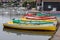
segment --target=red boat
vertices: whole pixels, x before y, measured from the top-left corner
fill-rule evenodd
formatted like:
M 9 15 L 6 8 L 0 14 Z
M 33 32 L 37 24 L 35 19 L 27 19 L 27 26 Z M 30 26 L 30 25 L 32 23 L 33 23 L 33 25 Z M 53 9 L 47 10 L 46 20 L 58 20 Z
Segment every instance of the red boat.
M 47 20 L 52 19 L 56 19 L 56 17 L 54 16 L 24 16 L 28 19 L 39 20 Z
M 29 13 L 24 16 L 25 17 L 28 19 L 37 20 L 47 20 L 52 19 L 56 19 L 56 17 L 54 16 L 37 16 L 31 13 Z

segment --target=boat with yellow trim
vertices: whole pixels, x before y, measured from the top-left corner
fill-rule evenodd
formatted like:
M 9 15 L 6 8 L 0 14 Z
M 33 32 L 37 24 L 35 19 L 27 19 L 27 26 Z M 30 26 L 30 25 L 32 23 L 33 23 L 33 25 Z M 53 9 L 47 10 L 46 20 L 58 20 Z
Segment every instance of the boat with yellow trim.
M 28 20 L 30 21 L 18 20 L 14 20 L 3 24 L 5 28 L 6 27 L 12 28 L 23 29 L 28 29 L 32 30 L 30 29 L 35 30 L 56 30 L 57 29 L 56 25 L 58 25 L 53 23 L 55 22 L 51 22 L 41 21 L 32 21 Z
M 29 30 L 52 30 L 55 31 L 58 28 L 56 26 L 57 25 L 57 20 L 56 17 L 53 17 L 53 16 L 34 16 L 30 14 L 28 15 L 28 18 L 26 16 L 24 16 L 19 19 L 17 19 L 18 20 L 14 19 L 13 20 L 3 24 L 4 27 L 8 27 L 8 28 L 17 28 L 17 29 L 29 29 Z M 39 15 L 40 15 L 40 14 Z M 37 18 L 38 18 L 38 19 Z M 39 19 L 40 18 L 40 19 Z M 37 19 L 37 20 L 36 20 Z

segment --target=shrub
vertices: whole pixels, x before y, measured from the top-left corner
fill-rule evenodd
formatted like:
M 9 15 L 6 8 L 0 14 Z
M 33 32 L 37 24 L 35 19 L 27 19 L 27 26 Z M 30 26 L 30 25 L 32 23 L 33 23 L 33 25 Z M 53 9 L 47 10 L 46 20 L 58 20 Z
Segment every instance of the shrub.
M 26 6 L 28 2 L 31 6 L 31 7 L 35 8 L 36 6 L 36 2 L 29 2 L 25 1 L 22 6 L 25 7 L 26 7 Z

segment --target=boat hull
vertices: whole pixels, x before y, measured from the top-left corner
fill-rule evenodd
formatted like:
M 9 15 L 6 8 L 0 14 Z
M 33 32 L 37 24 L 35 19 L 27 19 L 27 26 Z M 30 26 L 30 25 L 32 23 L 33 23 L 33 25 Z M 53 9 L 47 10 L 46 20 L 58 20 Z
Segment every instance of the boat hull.
M 47 25 L 49 26 L 45 25 L 47 26 L 41 25 L 34 25 L 28 24 L 30 25 L 24 24 L 12 24 L 4 23 L 3 26 L 6 27 L 11 28 L 22 29 L 34 30 L 49 30 L 54 31 L 58 28 L 54 25 L 50 25 L 52 26 Z

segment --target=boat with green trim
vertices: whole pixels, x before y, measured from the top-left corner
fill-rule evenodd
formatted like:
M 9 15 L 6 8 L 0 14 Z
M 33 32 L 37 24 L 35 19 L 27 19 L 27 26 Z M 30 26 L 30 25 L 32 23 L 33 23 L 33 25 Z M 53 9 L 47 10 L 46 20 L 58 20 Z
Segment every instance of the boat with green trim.
M 57 21 L 56 17 L 52 16 L 41 16 L 41 14 L 37 14 L 39 15 L 37 16 L 31 14 L 27 14 L 29 15 L 23 16 L 19 19 L 15 20 L 17 19 L 13 19 L 13 20 L 3 24 L 4 28 L 5 27 L 11 28 L 22 29 L 35 30 L 50 30 L 55 31 L 57 29 L 56 24 L 57 26 Z M 36 19 L 37 19 L 37 20 L 36 21 Z

